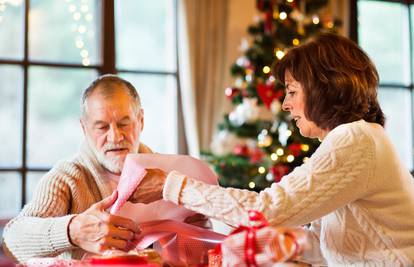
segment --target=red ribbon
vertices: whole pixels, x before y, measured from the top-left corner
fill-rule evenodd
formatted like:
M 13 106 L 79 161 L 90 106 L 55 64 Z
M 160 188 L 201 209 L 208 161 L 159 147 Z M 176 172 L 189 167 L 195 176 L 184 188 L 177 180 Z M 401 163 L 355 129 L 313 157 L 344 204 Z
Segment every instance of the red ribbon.
M 244 252 L 244 258 L 245 262 L 248 267 L 259 267 L 255 259 L 256 251 L 256 231 L 264 227 L 269 226 L 269 224 L 262 213 L 252 210 L 248 210 L 249 221 L 255 225 L 249 226 L 240 226 L 229 234 L 232 235 L 241 232 L 246 231 L 245 243 Z M 215 248 L 215 252 L 221 252 L 221 244 Z

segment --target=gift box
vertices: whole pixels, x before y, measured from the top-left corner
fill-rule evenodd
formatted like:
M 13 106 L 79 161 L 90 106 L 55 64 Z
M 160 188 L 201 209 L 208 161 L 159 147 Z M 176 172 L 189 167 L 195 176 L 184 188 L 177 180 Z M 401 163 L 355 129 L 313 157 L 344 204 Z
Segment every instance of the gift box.
M 209 267 L 246 266 L 280 266 L 284 266 L 288 263 L 290 264 L 302 254 L 308 243 L 306 234 L 302 228 L 294 228 L 270 227 L 262 214 L 255 211 L 249 211 L 249 218 L 251 222 L 251 226 L 241 226 L 234 231 L 223 241 L 221 245 L 214 250 L 209 250 Z

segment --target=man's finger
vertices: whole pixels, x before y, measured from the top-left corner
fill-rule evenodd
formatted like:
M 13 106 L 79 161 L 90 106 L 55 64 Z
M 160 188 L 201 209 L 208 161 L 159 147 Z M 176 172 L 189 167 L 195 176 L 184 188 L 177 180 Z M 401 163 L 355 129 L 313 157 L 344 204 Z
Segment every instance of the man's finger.
M 127 218 L 122 217 L 114 215 L 112 215 L 111 214 L 109 223 L 117 227 L 125 228 L 126 229 L 131 231 L 135 233 L 140 233 L 141 231 L 140 227 L 139 227 L 138 223 L 135 222 Z
M 112 249 L 125 250 L 129 249 L 128 243 L 129 244 L 126 240 L 113 238 L 108 238 L 107 242 L 104 244 L 106 245 Z
M 111 226 L 111 236 L 116 239 L 121 239 L 126 241 L 130 241 L 134 239 L 136 235 L 135 233 L 130 230 L 124 228 L 114 227 L 116 226 Z
M 118 192 L 116 189 L 111 195 L 101 200 L 101 201 L 97 203 L 97 206 L 101 209 L 105 210 L 111 207 L 115 202 L 118 196 Z

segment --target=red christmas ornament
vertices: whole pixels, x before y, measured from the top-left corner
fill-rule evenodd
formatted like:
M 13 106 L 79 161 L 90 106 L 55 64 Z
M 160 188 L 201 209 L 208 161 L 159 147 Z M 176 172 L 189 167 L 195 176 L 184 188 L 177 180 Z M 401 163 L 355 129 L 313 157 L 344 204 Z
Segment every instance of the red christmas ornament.
M 271 166 L 270 171 L 273 175 L 274 176 L 274 180 L 276 183 L 280 181 L 283 176 L 288 173 L 289 169 L 289 167 L 285 165 L 281 164 L 279 165 Z
M 261 162 L 265 154 L 260 148 L 254 148 L 250 153 L 250 162 L 253 164 Z
M 301 154 L 301 144 L 299 143 L 293 143 L 289 145 L 288 144 L 288 149 L 289 149 L 292 155 L 296 157 Z
M 279 100 L 283 95 L 283 91 L 281 90 L 277 90 L 275 89 L 275 85 L 272 81 L 271 83 L 265 83 L 267 84 L 259 83 L 257 86 L 257 90 L 258 94 L 262 101 L 269 110 L 270 106 L 274 99 L 278 99 Z
M 249 156 L 249 148 L 245 145 L 243 145 L 239 144 L 235 146 L 233 150 L 233 153 L 238 156 Z
M 264 25 L 264 29 L 266 33 L 270 34 L 272 32 L 273 26 L 273 8 L 265 13 Z
M 231 100 L 236 95 L 240 93 L 240 89 L 233 87 L 229 87 L 225 89 L 225 94 L 227 97 L 227 98 Z

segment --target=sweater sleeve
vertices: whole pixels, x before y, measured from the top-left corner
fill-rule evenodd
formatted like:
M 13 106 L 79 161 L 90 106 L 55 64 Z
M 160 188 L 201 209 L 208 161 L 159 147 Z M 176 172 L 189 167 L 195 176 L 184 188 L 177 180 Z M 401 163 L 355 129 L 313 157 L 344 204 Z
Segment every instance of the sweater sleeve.
M 17 261 L 24 262 L 33 257 L 52 257 L 61 253 L 74 247 L 70 242 L 68 236 L 68 225 L 73 215 L 68 215 L 72 196 L 68 183 L 74 180 L 71 174 L 75 176 L 75 169 L 69 168 L 69 171 L 62 172 L 60 169 L 53 169 L 43 177 L 36 188 L 32 201 L 25 206 L 18 216 L 9 222 L 4 229 L 4 243 L 8 250 Z
M 327 263 L 322 254 L 320 247 L 320 239 L 321 223 L 320 219 L 311 223 L 310 227 L 303 227 L 306 232 L 309 246 L 305 248 L 301 257 L 296 260 L 309 264 L 313 266 L 327 266 Z
M 272 186 L 259 193 L 231 188 L 224 188 L 213 185 L 208 185 L 175 172 L 169 174 L 165 183 L 163 195 L 165 200 L 169 200 L 182 205 L 186 208 L 220 220 L 234 226 L 249 224 L 247 210 L 257 210 L 263 213 L 271 225 L 279 226 L 299 226 L 313 221 L 359 198 L 366 193 L 369 180 L 373 173 L 374 157 L 374 145 L 371 137 L 356 129 L 339 126 L 329 133 L 318 149 L 308 161 L 283 178 L 281 182 L 272 184 Z

